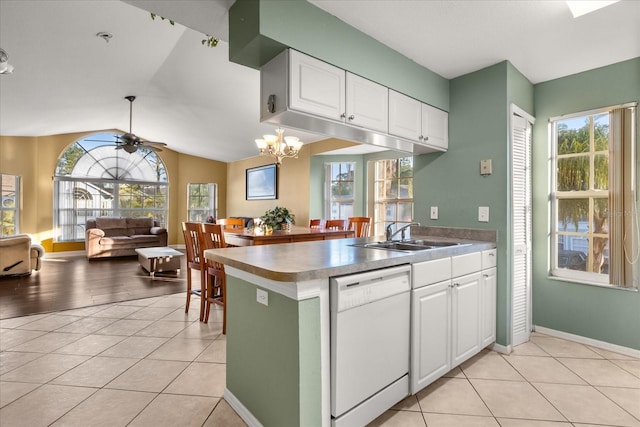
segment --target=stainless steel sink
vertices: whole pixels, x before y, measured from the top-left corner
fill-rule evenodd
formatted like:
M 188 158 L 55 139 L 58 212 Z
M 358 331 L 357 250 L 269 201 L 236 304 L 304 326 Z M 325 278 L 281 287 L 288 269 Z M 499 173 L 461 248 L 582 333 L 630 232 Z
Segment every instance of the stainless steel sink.
M 381 242 L 363 243 L 351 245 L 353 246 L 358 247 L 402 251 L 417 251 L 430 250 L 454 246 L 467 245 L 465 244 L 451 242 L 416 240 L 410 240 L 406 241 L 395 241 L 389 242 L 385 241 Z

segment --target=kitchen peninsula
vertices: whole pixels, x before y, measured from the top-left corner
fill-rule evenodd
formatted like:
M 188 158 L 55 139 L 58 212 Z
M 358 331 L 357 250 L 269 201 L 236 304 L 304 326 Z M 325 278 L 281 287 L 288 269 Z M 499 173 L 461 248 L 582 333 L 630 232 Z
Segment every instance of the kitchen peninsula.
M 407 271 L 413 266 L 426 265 L 430 262 L 492 251 L 496 245 L 495 231 L 414 227 L 411 236 L 465 244 L 411 252 L 375 249 L 351 246 L 368 239 L 341 239 L 290 244 L 227 248 L 205 251 L 205 257 L 225 264 L 227 279 L 227 384 L 224 397 L 249 425 L 278 426 L 319 426 L 340 425 L 332 417 L 332 403 L 331 350 L 332 344 L 330 278 L 403 268 Z M 392 401 L 375 402 L 376 410 L 383 411 L 410 393 L 409 385 L 404 383 Z M 407 303 L 405 311 L 408 320 L 410 307 Z

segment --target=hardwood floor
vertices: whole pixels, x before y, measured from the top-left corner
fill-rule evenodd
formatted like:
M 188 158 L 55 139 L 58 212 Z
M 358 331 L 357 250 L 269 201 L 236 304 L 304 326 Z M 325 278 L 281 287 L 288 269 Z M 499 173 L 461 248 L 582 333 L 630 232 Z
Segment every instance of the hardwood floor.
M 177 293 L 186 291 L 186 266 L 185 257 L 181 257 L 182 266 L 179 275 L 158 273 L 153 280 L 145 270 L 141 268 L 136 257 L 124 257 L 88 261 L 83 253 L 65 255 L 47 254 L 43 259 L 42 268 L 29 276 L 0 278 L 0 319 L 4 319 L 32 314 L 63 310 Z M 199 287 L 199 274 L 193 274 L 194 286 Z

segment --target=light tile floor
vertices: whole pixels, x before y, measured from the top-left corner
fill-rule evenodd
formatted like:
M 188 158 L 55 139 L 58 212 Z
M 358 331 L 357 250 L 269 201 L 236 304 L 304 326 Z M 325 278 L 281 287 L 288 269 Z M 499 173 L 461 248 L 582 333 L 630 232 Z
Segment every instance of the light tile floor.
M 0 320 L 0 427 L 25 426 L 245 426 L 242 420 L 222 398 L 225 385 L 226 339 L 221 333 L 221 310 L 213 308 L 209 324 L 198 322 L 199 303 L 193 304 L 189 313 L 184 313 L 185 296 L 180 294 L 4 320 Z M 397 427 L 492 426 L 514 427 L 621 426 L 640 427 L 640 359 L 535 333 L 530 342 L 519 346 L 508 356 L 485 350 L 417 394 L 406 399 L 374 421 L 371 425 Z

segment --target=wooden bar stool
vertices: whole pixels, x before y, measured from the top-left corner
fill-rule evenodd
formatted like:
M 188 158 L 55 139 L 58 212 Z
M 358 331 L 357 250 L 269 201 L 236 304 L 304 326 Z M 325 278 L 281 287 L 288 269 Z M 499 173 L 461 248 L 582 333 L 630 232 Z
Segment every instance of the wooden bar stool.
M 188 222 L 183 222 L 182 226 L 186 249 L 187 275 L 187 293 L 185 313 L 189 310 L 191 295 L 196 295 L 200 297 L 200 322 L 204 317 L 204 311 L 205 304 L 202 292 L 205 286 L 205 273 L 201 258 L 202 252 L 200 246 L 200 223 Z M 192 269 L 200 271 L 200 289 L 194 289 L 192 286 Z
M 222 225 L 224 230 L 225 229 L 240 229 L 244 228 L 244 220 L 241 218 L 223 218 L 221 219 L 216 219 L 216 224 Z
M 222 333 L 226 335 L 226 276 L 223 264 L 205 258 L 203 253 L 202 258 L 204 262 L 205 270 L 205 290 L 203 299 L 205 303 L 205 312 L 203 322 L 207 324 L 209 317 L 211 304 L 217 304 L 223 307 L 223 324 Z M 221 225 L 217 224 L 202 223 L 200 233 L 200 246 L 202 250 L 224 248 L 226 247 L 224 236 L 224 232 Z

